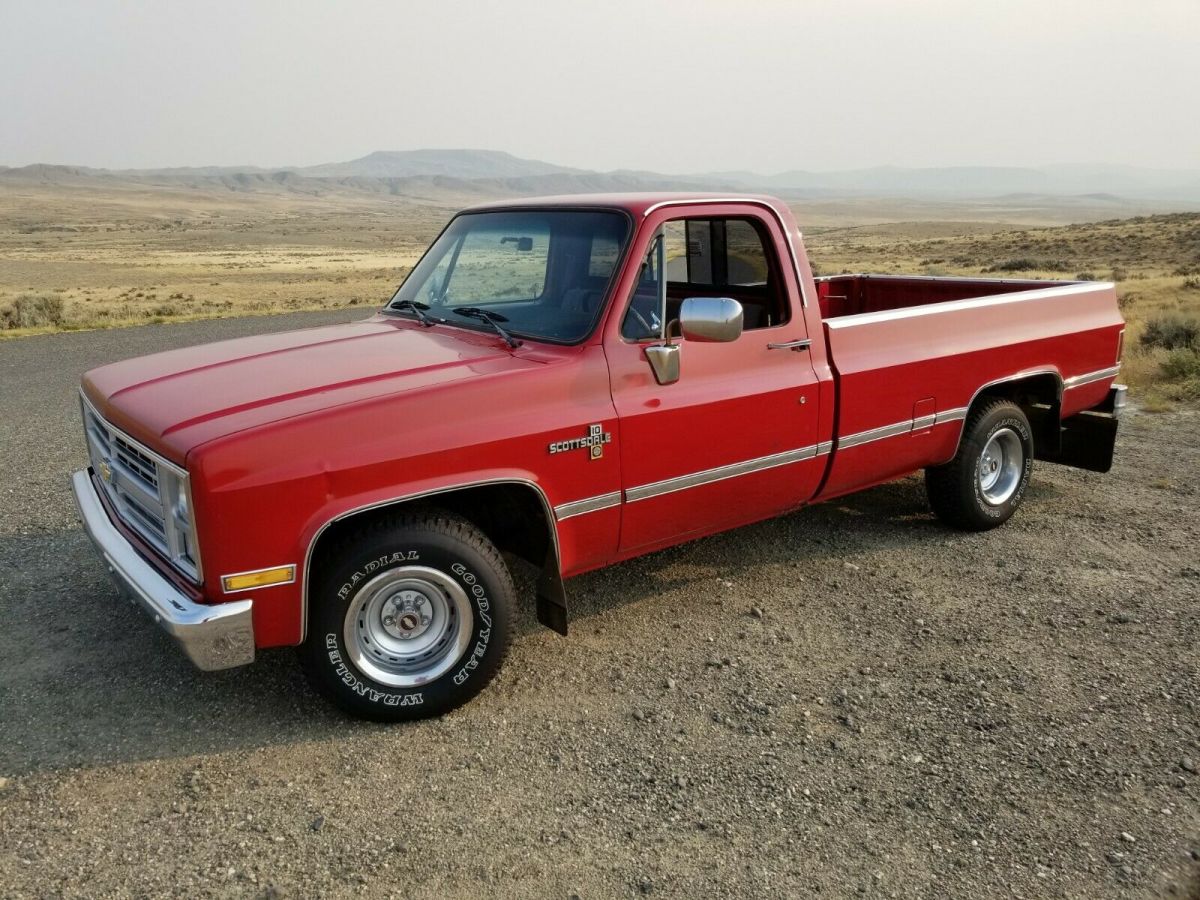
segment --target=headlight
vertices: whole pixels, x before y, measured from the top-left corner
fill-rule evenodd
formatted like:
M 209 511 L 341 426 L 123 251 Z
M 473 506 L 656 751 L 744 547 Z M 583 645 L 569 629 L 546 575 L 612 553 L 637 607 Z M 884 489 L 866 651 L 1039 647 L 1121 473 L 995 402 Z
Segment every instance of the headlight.
M 171 562 L 186 573 L 196 577 L 200 575 L 199 555 L 196 545 L 194 526 L 191 515 L 191 497 L 188 477 L 172 469 L 159 468 L 160 488 L 164 496 L 165 506 L 170 512 L 165 521 L 168 556 Z

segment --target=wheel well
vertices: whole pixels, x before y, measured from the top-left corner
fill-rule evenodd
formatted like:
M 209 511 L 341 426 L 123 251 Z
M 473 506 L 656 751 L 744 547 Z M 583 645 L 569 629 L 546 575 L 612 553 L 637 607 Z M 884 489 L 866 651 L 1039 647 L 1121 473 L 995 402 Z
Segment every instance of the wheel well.
M 542 495 L 534 486 L 515 482 L 506 482 L 467 487 L 370 508 L 335 521 L 323 531 L 311 553 L 311 565 L 317 565 L 323 550 L 351 531 L 402 512 L 418 510 L 442 510 L 456 514 L 475 525 L 502 551 L 511 553 L 541 568 L 545 564 L 552 540 L 552 527 Z
M 971 412 L 982 401 L 994 398 L 1006 399 L 1018 405 L 1029 419 L 1033 435 L 1035 450 L 1057 449 L 1060 439 L 1061 402 L 1062 382 L 1056 374 L 1047 372 L 1015 379 L 987 386 L 981 390 L 972 403 Z

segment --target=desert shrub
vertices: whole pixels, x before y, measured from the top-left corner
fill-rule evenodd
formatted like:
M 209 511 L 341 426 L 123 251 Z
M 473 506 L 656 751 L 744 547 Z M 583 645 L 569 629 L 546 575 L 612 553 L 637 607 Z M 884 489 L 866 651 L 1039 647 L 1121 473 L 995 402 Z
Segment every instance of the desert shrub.
M 1075 279 L 1078 281 L 1089 281 L 1089 282 L 1098 280 L 1094 273 L 1088 272 L 1076 274 Z
M 21 295 L 0 307 L 0 328 L 9 329 L 30 328 L 61 325 L 64 315 L 64 302 L 62 296 L 44 295 Z
M 985 268 L 983 272 L 1007 272 L 1040 270 L 1055 271 L 1066 271 L 1072 268 L 1069 262 L 1062 260 L 1041 260 L 1030 258 L 1021 257 L 1001 261 Z
M 1192 348 L 1181 348 L 1170 351 L 1161 364 L 1161 370 L 1164 377 L 1172 381 L 1200 380 L 1200 350 Z
M 1140 339 L 1142 345 L 1148 347 L 1158 347 L 1168 350 L 1200 348 L 1200 321 L 1175 317 L 1163 317 L 1149 320 Z
M 1182 286 L 1184 289 L 1191 290 L 1200 290 L 1200 277 L 1188 277 L 1183 281 Z

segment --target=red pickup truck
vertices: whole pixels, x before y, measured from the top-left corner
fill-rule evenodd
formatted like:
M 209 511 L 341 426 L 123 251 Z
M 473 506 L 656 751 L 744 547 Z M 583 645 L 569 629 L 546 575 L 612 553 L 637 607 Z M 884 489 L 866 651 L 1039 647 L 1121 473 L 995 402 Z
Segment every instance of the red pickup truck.
M 814 278 L 789 209 L 771 198 L 657 194 L 564 197 L 480 205 L 454 217 L 381 312 L 363 321 L 204 345 L 104 366 L 85 375 L 80 396 L 91 467 L 72 476 L 83 523 L 116 579 L 204 670 L 250 663 L 258 648 L 295 644 L 312 685 L 351 714 L 392 721 L 439 713 L 470 699 L 495 675 L 507 651 L 517 597 L 505 554 L 540 567 L 535 599 L 540 622 L 567 633 L 567 577 L 924 470 L 931 508 L 949 526 L 976 531 L 1001 525 L 1022 502 L 1034 458 L 1107 472 L 1125 389 L 1116 384 L 1125 328 L 1109 283 L 854 275 Z

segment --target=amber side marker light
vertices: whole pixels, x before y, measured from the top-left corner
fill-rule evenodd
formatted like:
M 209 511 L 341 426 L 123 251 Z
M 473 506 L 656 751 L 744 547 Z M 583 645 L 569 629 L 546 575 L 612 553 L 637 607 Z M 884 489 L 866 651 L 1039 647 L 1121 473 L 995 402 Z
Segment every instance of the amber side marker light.
M 225 593 L 230 593 L 290 583 L 295 581 L 296 565 L 287 565 L 254 571 L 227 575 L 222 577 L 222 585 Z

